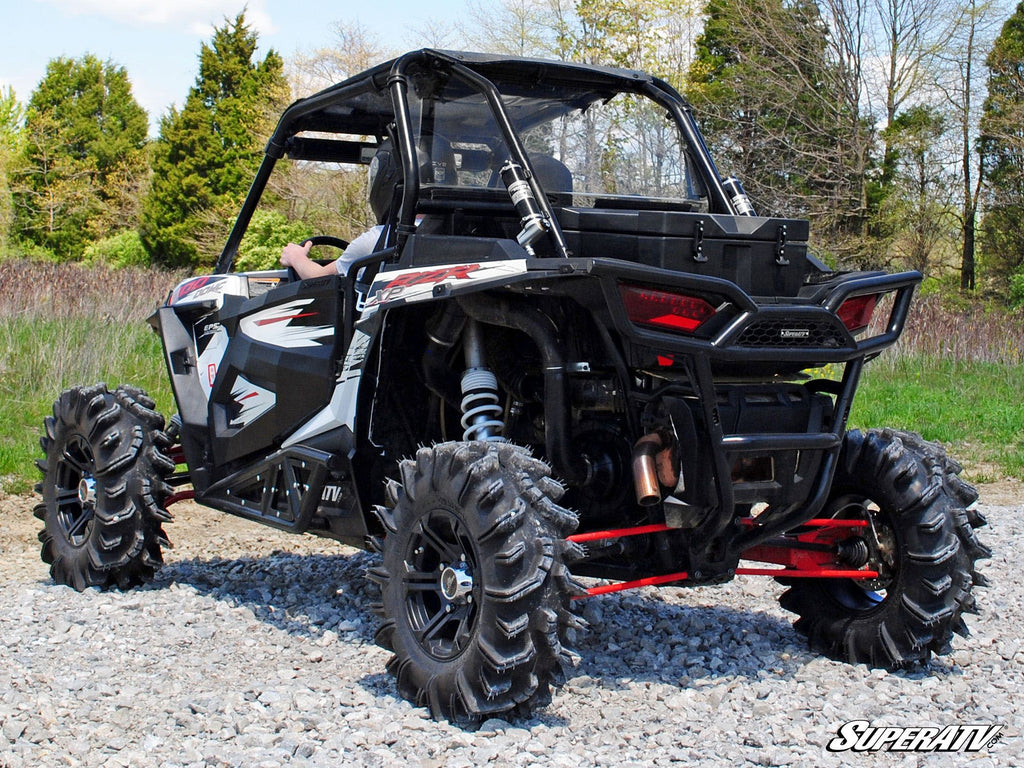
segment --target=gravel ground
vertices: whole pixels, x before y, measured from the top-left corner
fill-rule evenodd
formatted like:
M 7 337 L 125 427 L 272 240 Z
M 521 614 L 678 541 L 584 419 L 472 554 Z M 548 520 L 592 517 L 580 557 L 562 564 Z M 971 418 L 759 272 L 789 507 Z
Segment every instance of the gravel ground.
M 1024 550 L 1022 486 L 1005 484 L 982 491 L 983 510 L 991 522 L 983 539 L 996 553 L 982 568 L 994 585 L 978 592 L 983 615 L 970 618 L 971 640 L 956 639 L 955 652 L 917 671 L 892 673 L 836 663 L 810 653 L 776 602 L 782 588 L 766 578 L 742 577 L 723 587 L 649 589 L 590 599 L 584 613 L 595 627 L 578 646 L 583 657 L 548 707 L 526 721 L 489 720 L 473 731 L 435 722 L 400 698 L 384 668 L 388 654 L 373 644 L 374 621 L 362 575 L 371 556 L 320 539 L 290 536 L 192 505 L 178 505 L 169 532 L 176 545 L 153 585 L 135 592 L 81 593 L 52 584 L 38 554 L 31 498 L 0 497 L 0 766 L 394 766 L 617 766 L 689 763 L 736 766 L 799 765 L 1024 766 L 1024 670 L 1021 554 Z M 977 754 L 827 753 L 825 746 L 843 723 L 856 719 L 897 726 L 1002 724 L 1002 740 Z

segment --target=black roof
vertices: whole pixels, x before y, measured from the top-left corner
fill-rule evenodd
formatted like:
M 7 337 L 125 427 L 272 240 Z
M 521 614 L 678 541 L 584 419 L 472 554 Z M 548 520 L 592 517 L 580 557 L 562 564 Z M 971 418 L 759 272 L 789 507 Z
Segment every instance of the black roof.
M 301 131 L 323 131 L 382 136 L 387 124 L 395 119 L 387 84 L 394 70 L 405 72 L 411 77 L 435 76 L 451 69 L 452 65 L 462 65 L 495 84 L 505 98 L 557 89 L 563 96 L 570 94 L 574 106 L 581 106 L 623 91 L 638 91 L 653 88 L 682 101 L 681 97 L 667 84 L 643 72 L 562 61 L 482 53 L 421 49 L 391 59 L 308 97 L 295 101 L 282 115 L 272 142 L 282 146 L 289 137 Z

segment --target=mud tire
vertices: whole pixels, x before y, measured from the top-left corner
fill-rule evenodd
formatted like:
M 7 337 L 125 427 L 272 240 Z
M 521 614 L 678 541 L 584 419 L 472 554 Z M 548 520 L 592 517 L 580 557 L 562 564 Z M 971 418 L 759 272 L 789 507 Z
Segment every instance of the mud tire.
M 103 384 L 91 387 L 76 387 L 63 392 L 53 406 L 53 416 L 46 418 L 40 443 L 46 458 L 37 462 L 44 479 L 35 487 L 41 498 L 33 513 L 45 524 L 39 535 L 42 560 L 49 565 L 53 580 L 82 592 L 89 587 L 127 589 L 150 581 L 163 562 L 161 548 L 170 545 L 161 525 L 172 520 L 163 505 L 171 490 L 164 479 L 175 469 L 166 452 L 170 443 L 163 431 L 164 420 L 144 391 L 123 385 L 111 393 Z
M 562 665 L 573 660 L 567 645 L 571 633 L 585 625 L 571 610 L 571 596 L 582 593 L 565 565 L 579 553 L 564 538 L 576 528 L 576 516 L 556 503 L 564 489 L 550 477 L 549 467 L 514 445 L 465 441 L 421 448 L 414 459 L 400 462 L 401 481 L 388 484 L 389 506 L 377 509 L 387 535 L 377 542 L 383 561 L 368 574 L 381 591 L 375 610 L 382 620 L 375 642 L 394 654 L 387 666 L 401 695 L 418 706 L 428 707 L 433 717 L 460 723 L 506 713 L 523 714 L 549 701 L 549 685 L 561 680 Z M 462 595 L 451 592 L 453 573 L 461 577 Z
M 890 541 L 883 589 L 852 580 L 828 579 L 788 580 L 789 589 L 781 596 L 781 606 L 799 616 L 793 626 L 807 637 L 812 648 L 838 660 L 892 669 L 906 667 L 950 651 L 952 634 L 968 635 L 963 613 L 977 613 L 972 588 L 988 584 L 975 568 L 976 561 L 992 553 L 979 542 L 975 530 L 985 524 L 983 516 L 967 507 L 977 499 L 977 492 L 959 478 L 960 467 L 946 456 L 942 449 L 909 432 L 852 430 L 846 438 L 824 516 L 861 517 L 869 513 L 881 539 Z

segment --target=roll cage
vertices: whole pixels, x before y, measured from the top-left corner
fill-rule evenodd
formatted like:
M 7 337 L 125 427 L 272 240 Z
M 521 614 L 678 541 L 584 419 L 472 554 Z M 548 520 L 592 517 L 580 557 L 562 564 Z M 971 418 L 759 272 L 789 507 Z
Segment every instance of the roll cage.
M 585 112 L 591 105 L 605 103 L 621 94 L 631 94 L 656 104 L 675 127 L 695 186 L 705 194 L 708 213 L 738 215 L 685 99 L 666 82 L 642 72 L 544 60 L 425 49 L 406 54 L 292 104 L 283 114 L 267 146 L 264 158 L 215 268 L 216 273 L 230 272 L 240 243 L 277 161 L 282 158 L 319 162 L 368 164 L 384 139 L 394 139 L 400 154 L 404 179 L 388 246 L 401 246 L 413 229 L 421 187 L 417 142 L 421 140 L 410 101 L 420 99 L 426 105 L 445 103 L 450 123 L 458 123 L 464 138 L 492 139 L 496 129 L 508 158 L 526 170 L 527 180 L 549 224 L 547 231 L 556 256 L 570 257 L 570 249 L 521 137 L 523 132 L 573 111 Z M 462 151 L 463 162 L 475 162 L 471 148 Z

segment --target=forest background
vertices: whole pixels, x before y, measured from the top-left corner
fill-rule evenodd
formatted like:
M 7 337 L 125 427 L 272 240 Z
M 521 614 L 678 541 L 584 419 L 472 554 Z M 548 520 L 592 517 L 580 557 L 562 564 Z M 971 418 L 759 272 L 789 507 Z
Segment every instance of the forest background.
M 1024 350 L 1024 6 L 978 0 L 527 0 L 470 0 L 458 20 L 440 19 L 411 33 L 407 45 L 479 50 L 642 69 L 667 80 L 691 101 L 722 173 L 740 177 L 760 214 L 810 218 L 814 253 L 836 268 L 918 269 L 926 276 L 906 374 L 918 378 L 934 363 L 936 380 L 957 383 L 969 395 L 986 398 L 986 405 L 936 405 L 929 396 L 909 403 L 913 410 L 883 423 L 906 422 L 935 440 L 979 432 L 966 410 L 997 407 L 997 473 L 1024 476 L 1020 399 Z M 0 263 L 5 293 L 16 290 L 15 277 L 70 274 L 83 281 L 79 268 L 208 271 L 216 261 L 279 113 L 288 103 L 397 54 L 359 24 L 338 21 L 333 45 L 284 58 L 273 49 L 258 57 L 258 36 L 243 12 L 222 22 L 198 51 L 199 71 L 192 87 L 157 120 L 157 136 L 150 138 L 150 117 L 133 96 L 131 73 L 116 62 L 89 55 L 53 58 L 37 87 L 23 99 L 10 88 L 0 89 Z M 271 264 L 285 242 L 321 232 L 351 238 L 373 222 L 365 200 L 365 173 L 357 168 L 312 185 L 304 174 L 276 174 L 271 206 L 261 209 L 241 245 L 242 268 Z M 12 295 L 1 297 L 6 364 L 0 363 L 0 388 L 19 422 L 39 409 L 18 395 L 24 368 L 15 355 L 22 334 L 47 372 L 29 315 L 53 314 L 54 298 L 26 306 Z M 21 435 L 0 438 L 0 473 L 24 460 Z M 929 433 L 921 424 L 939 411 L 957 416 Z M 979 391 L 979 379 L 994 379 L 1009 392 Z M 95 307 L 96 319 L 113 318 L 113 308 Z M 894 399 L 907 401 L 905 380 Z M 94 377 L 113 375 L 101 366 Z
M 666 80 L 692 101 L 722 172 L 740 177 L 761 213 L 810 217 L 816 253 L 835 267 L 920 269 L 930 290 L 990 299 L 1010 308 L 1024 302 L 1024 167 L 1024 7 L 980 0 L 708 0 L 472 0 L 458 20 L 441 19 L 410 34 L 409 47 L 424 45 L 556 58 L 648 70 Z M 257 166 L 273 122 L 287 103 L 396 54 L 356 23 L 337 22 L 334 45 L 284 58 L 273 49 L 257 59 L 257 35 L 242 13 L 223 22 L 199 51 L 199 76 L 180 102 L 158 118 L 158 136 L 149 138 L 150 117 L 133 97 L 130 71 L 87 54 L 51 59 L 41 82 L 22 102 L 9 86 L 0 92 L 0 255 L 50 261 L 202 269 L 211 266 Z M 254 234 L 258 246 L 306 228 L 355 235 L 368 221 L 360 171 L 328 190 L 304 190 L 298 175 L 278 191 L 277 207 Z

